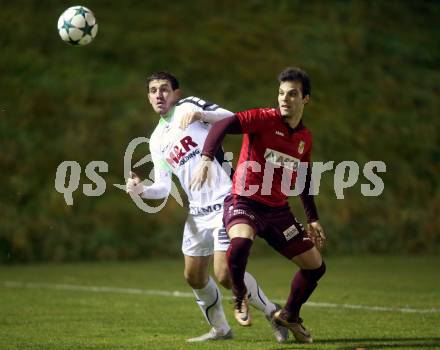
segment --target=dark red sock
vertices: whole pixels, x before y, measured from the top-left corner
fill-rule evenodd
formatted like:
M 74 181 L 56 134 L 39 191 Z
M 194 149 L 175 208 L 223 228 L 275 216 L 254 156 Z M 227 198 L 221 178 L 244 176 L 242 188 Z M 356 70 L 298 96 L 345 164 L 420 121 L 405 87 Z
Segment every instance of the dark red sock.
M 232 283 L 232 291 L 234 296 L 243 297 L 246 293 L 246 287 L 244 283 L 244 276 L 246 268 L 248 258 L 253 241 L 247 238 L 236 237 L 236 238 L 231 239 L 229 247 L 226 254 L 227 262 L 231 277 Z
M 287 319 L 291 322 L 295 322 L 298 320 L 301 307 L 308 299 L 316 287 L 319 279 L 324 275 L 326 268 L 324 261 L 319 268 L 312 270 L 308 270 L 300 269 L 295 275 L 292 281 L 291 286 L 291 290 L 288 299 L 284 308 L 285 315 Z

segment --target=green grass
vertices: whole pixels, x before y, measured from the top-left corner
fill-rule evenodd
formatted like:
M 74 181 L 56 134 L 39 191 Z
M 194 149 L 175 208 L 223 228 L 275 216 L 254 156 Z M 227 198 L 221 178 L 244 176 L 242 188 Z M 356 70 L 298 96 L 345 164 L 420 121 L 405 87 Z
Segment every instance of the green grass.
M 380 311 L 304 305 L 302 314 L 306 325 L 313 330 L 315 344 L 303 345 L 294 343 L 278 344 L 273 341 L 269 327 L 262 315 L 254 311 L 254 326 L 242 329 L 232 321 L 231 306 L 228 300 L 224 300 L 225 309 L 235 333 L 235 340 L 205 344 L 186 344 L 184 339 L 206 332 L 208 328 L 192 298 L 180 298 L 167 296 L 130 294 L 123 291 L 129 288 L 153 290 L 190 292 L 182 277 L 182 260 L 160 260 L 124 263 L 88 263 L 57 265 L 0 266 L 0 349 L 218 349 L 355 349 L 360 346 L 369 349 L 440 349 L 440 284 L 437 271 L 440 261 L 438 257 L 333 257 L 327 259 L 328 271 L 312 298 L 311 302 L 390 307 L 396 310 Z M 251 258 L 249 268 L 271 299 L 282 299 L 286 297 L 294 266 L 280 258 Z M 100 286 L 124 288 L 121 292 L 98 292 L 58 289 L 53 287 L 60 284 L 79 286 Z M 396 309 L 405 307 L 416 309 L 438 309 L 430 313 L 406 313 Z M 6 285 L 7 281 L 27 283 L 28 287 Z M 231 295 L 224 290 L 224 296 Z

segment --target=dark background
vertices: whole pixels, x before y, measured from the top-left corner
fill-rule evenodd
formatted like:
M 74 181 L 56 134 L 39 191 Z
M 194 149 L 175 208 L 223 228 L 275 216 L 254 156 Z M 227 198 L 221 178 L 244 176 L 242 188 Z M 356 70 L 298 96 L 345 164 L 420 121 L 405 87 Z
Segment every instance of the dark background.
M 125 193 L 111 184 L 124 183 L 123 156 L 128 143 L 135 137 L 150 135 L 158 119 L 147 103 L 145 80 L 154 71 L 167 70 L 179 76 L 184 95 L 195 95 L 216 102 L 233 111 L 256 107 L 275 106 L 278 86 L 276 75 L 286 66 L 297 65 L 307 70 L 312 80 L 312 101 L 305 109 L 304 121 L 314 134 L 314 161 L 355 160 L 362 169 L 357 185 L 344 191 L 345 199 L 337 200 L 333 189 L 334 171 L 323 174 L 320 194 L 316 199 L 322 223 L 328 234 L 327 254 L 381 253 L 406 254 L 436 253 L 440 251 L 439 131 L 440 49 L 440 3 L 436 1 L 175 1 L 85 1 L 80 4 L 94 10 L 100 30 L 94 42 L 84 47 L 70 47 L 59 39 L 56 26 L 59 15 L 68 7 L 79 3 L 46 1 L 1 1 L 0 20 L 0 181 L 0 258 L 1 262 L 60 261 L 106 259 L 131 259 L 162 255 L 178 256 L 186 210 L 170 199 L 165 209 L 156 214 L 146 214 L 139 210 Z M 73 206 L 68 206 L 54 187 L 56 169 L 63 160 L 75 160 L 82 166 L 81 185 L 75 193 Z M 381 175 L 386 188 L 380 197 L 361 196 L 360 183 L 369 183 L 362 175 L 363 164 L 371 160 L 383 160 L 388 171 Z M 82 185 L 90 182 L 83 171 L 91 160 L 102 160 L 109 164 L 109 172 L 102 174 L 107 184 L 106 192 L 101 197 L 87 197 L 82 192 Z M 227 138 L 224 148 L 233 151 L 237 160 L 241 138 L 232 136 Z M 290 202 L 300 218 L 304 218 L 299 201 L 295 197 Z M 145 145 L 135 152 L 136 161 L 149 151 Z M 138 171 L 145 177 L 150 168 L 146 166 Z M 257 245 L 255 251 L 265 254 L 264 245 Z

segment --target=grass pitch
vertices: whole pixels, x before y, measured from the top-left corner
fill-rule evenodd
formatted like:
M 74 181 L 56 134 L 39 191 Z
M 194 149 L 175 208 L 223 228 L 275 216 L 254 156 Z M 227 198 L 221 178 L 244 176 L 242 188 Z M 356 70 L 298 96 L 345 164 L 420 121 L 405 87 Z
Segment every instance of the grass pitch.
M 195 349 L 247 349 L 251 350 L 314 349 L 440 349 L 440 284 L 438 271 L 440 257 L 334 257 L 326 259 L 328 270 L 308 305 L 304 305 L 302 314 L 306 326 L 312 329 L 315 342 L 307 345 L 294 343 L 278 344 L 274 341 L 268 324 L 261 314 L 253 309 L 254 325 L 248 328 L 239 327 L 233 320 L 228 291 L 223 290 L 225 311 L 235 334 L 235 340 L 198 344 L 187 344 L 184 339 L 201 334 L 209 330 L 182 276 L 183 261 L 179 260 L 153 260 L 145 262 L 115 263 L 89 263 L 54 265 L 0 266 L 0 349 L 45 349 Z M 286 298 L 291 278 L 296 268 L 286 260 L 279 258 L 251 258 L 248 270 L 253 273 L 268 296 L 281 301 Z

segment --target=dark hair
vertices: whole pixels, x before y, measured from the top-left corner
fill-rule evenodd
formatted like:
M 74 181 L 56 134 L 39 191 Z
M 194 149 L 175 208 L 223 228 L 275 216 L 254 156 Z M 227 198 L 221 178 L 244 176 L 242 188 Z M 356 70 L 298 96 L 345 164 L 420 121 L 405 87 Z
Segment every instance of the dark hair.
M 297 81 L 301 83 L 302 89 L 302 93 L 303 97 L 307 95 L 311 95 L 311 84 L 310 79 L 307 73 L 303 70 L 297 67 L 288 67 L 285 69 L 279 74 L 278 79 L 281 84 L 281 82 L 290 81 Z
M 179 89 L 179 83 L 176 77 L 173 75 L 165 71 L 162 71 L 154 73 L 149 77 L 147 79 L 147 88 L 152 80 L 168 80 L 170 83 L 173 90 Z

